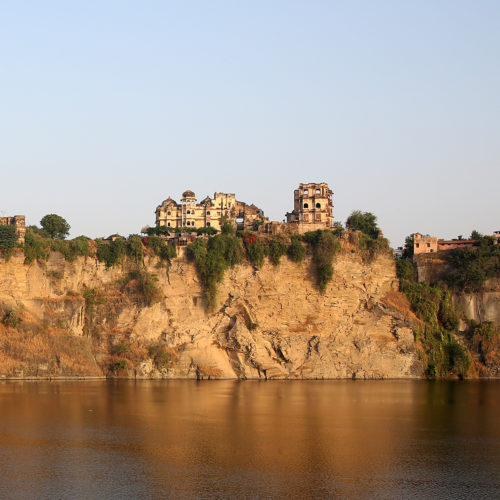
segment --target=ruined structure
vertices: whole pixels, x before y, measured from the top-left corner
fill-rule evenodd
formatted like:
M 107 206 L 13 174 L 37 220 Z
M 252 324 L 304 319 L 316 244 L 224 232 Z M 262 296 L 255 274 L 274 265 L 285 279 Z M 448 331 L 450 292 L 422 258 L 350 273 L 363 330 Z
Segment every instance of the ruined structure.
M 254 205 L 249 205 L 236 199 L 234 193 L 214 193 L 214 198 L 206 197 L 198 204 L 194 191 L 187 190 L 182 194 L 181 203 L 178 203 L 170 197 L 165 200 L 156 209 L 156 225 L 171 228 L 198 228 L 211 227 L 221 230 L 221 221 L 226 218 L 239 229 L 253 229 L 260 224 L 266 221 L 263 211 Z
M 333 207 L 331 198 L 333 193 L 329 188 L 327 183 L 315 183 L 299 184 L 299 188 L 294 191 L 294 210 L 286 215 L 287 224 L 291 224 L 296 226 L 296 232 L 301 233 L 313 230 L 329 228 L 333 226 L 333 216 L 332 211 Z
M 4 217 L 0 217 L 0 225 L 7 225 L 14 226 L 16 233 L 18 237 L 18 242 L 23 244 L 25 240 L 26 227 L 25 222 L 25 215 L 15 215 L 17 216 Z

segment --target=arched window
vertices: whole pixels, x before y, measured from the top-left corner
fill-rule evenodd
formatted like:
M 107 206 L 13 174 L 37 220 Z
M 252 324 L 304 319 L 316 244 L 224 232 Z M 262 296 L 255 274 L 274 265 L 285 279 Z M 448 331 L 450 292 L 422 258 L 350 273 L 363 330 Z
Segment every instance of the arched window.
M 207 222 L 206 225 L 208 227 L 210 227 L 211 223 L 210 225 L 210 222 Z
M 190 214 L 191 213 L 190 210 L 186 210 L 188 211 L 185 213 Z
M 305 195 L 308 195 L 308 189 L 305 189 L 304 192 Z
M 303 208 L 305 208 L 305 209 L 309 208 L 308 203 L 304 203 Z
M 320 203 L 316 203 L 316 208 L 321 208 L 321 204 Z
M 321 190 L 320 192 L 320 189 L 316 189 L 316 194 L 320 194 Z
M 167 215 L 170 216 L 171 214 L 170 210 L 168 213 L 167 211 Z
M 170 226 L 170 222 L 169 223 L 168 221 L 167 226 Z
M 210 215 L 210 211 L 207 211 L 206 214 L 209 215 Z

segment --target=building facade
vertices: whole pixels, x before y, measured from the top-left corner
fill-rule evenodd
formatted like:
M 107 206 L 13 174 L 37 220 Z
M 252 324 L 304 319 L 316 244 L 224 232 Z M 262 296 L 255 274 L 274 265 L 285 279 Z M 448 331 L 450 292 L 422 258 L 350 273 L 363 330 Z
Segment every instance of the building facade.
M 413 241 L 414 253 L 415 255 L 423 253 L 436 253 L 438 250 L 438 237 L 432 237 L 428 235 L 423 236 L 422 234 L 418 233 L 413 233 Z
M 25 216 L 21 215 L 15 215 L 17 216 L 5 217 L 0 217 L 0 225 L 9 225 L 14 227 L 18 238 L 18 242 L 24 244 L 25 238 L 26 229 L 25 220 Z
M 329 189 L 328 184 L 324 183 L 313 183 L 299 184 L 299 188 L 294 191 L 294 207 L 293 211 L 286 214 L 286 223 L 296 226 L 296 232 L 301 233 L 313 230 L 329 228 L 333 227 L 333 211 L 332 198 L 333 192 Z
M 194 191 L 187 190 L 182 195 L 181 202 L 178 203 L 170 197 L 163 201 L 156 209 L 156 225 L 171 228 L 199 228 L 212 227 L 220 231 L 224 218 L 240 229 L 251 229 L 266 221 L 263 211 L 254 205 L 248 205 L 235 199 L 234 193 L 214 193 L 214 198 L 206 197 L 198 204 Z

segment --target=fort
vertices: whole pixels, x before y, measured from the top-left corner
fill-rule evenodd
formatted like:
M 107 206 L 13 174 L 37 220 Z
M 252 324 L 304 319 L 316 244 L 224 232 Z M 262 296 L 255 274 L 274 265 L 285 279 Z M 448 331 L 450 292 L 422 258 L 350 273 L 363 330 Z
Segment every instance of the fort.
M 21 215 L 16 215 L 14 216 L 0 217 L 0 225 L 5 225 L 14 226 L 15 230 L 18 237 L 18 242 L 22 244 L 24 243 L 26 230 L 25 216 Z
M 182 195 L 180 203 L 169 197 L 160 204 L 155 211 L 157 227 L 194 229 L 210 227 L 220 231 L 224 220 L 228 220 L 239 230 L 254 230 L 266 233 L 297 233 L 301 234 L 308 231 L 333 227 L 332 200 L 332 192 L 329 188 L 327 182 L 299 184 L 299 188 L 294 191 L 294 210 L 286 214 L 286 223 L 271 221 L 264 214 L 263 210 L 252 204 L 248 204 L 237 200 L 234 193 L 227 193 L 215 192 L 213 198 L 207 197 L 198 203 L 194 191 L 186 190 Z

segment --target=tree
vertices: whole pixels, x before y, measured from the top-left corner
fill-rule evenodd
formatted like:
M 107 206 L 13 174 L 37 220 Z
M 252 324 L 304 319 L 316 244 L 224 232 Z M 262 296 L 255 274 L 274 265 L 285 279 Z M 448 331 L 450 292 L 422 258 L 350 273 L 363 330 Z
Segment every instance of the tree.
M 48 214 L 43 217 L 40 222 L 41 226 L 47 233 L 51 238 L 57 238 L 64 239 L 69 234 L 70 226 L 65 219 L 60 216 L 56 214 Z
M 405 243 L 404 247 L 403 254 L 404 257 L 412 259 L 414 255 L 414 235 L 412 234 L 405 238 Z
M 481 239 L 483 235 L 476 230 L 473 230 L 470 236 L 470 239 L 473 240 L 479 240 Z
M 16 244 L 18 239 L 14 226 L 8 225 L 0 225 L 0 249 L 8 250 L 13 248 Z
M 358 210 L 354 210 L 348 218 L 346 222 L 346 228 L 353 230 L 358 230 L 362 232 L 372 238 L 377 238 L 379 234 L 379 229 L 376 223 L 377 219 L 375 215 L 369 212 L 362 212 Z

